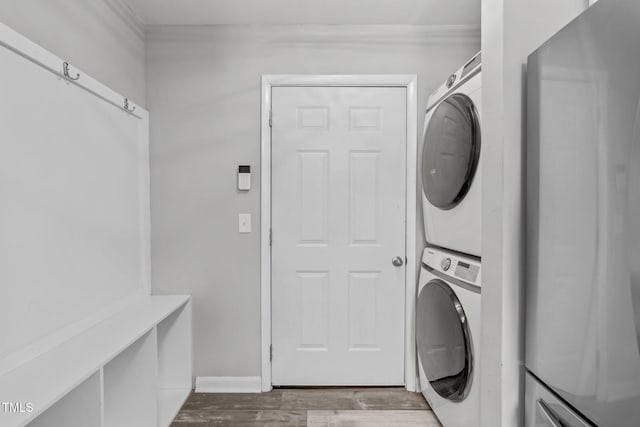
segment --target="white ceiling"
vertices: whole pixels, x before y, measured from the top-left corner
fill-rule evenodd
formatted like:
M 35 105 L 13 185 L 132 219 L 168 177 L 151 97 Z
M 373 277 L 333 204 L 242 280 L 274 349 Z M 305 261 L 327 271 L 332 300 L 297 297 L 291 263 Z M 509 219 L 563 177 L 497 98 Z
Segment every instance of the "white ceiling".
M 147 24 L 211 25 L 216 24 L 350 24 L 354 25 L 383 24 L 448 25 L 466 25 L 480 27 L 480 0 L 126 0 L 133 8 L 136 14 Z

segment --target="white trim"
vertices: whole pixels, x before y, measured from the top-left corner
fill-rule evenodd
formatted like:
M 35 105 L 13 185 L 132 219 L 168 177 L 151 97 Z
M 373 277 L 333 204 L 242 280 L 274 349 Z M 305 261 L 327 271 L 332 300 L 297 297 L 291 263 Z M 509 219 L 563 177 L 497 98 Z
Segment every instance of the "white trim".
M 406 243 L 405 304 L 405 385 L 408 391 L 417 391 L 415 323 L 415 306 L 417 287 L 417 267 L 416 236 L 418 231 L 417 224 L 417 202 L 416 198 L 417 186 L 417 161 L 418 157 L 417 138 L 418 131 L 417 110 L 417 77 L 415 76 L 407 84 L 407 111 L 406 188 Z
M 271 128 L 269 124 L 269 118 L 271 106 L 271 90 L 272 84 L 267 76 L 262 76 L 261 141 L 261 367 L 262 391 L 266 392 L 272 390 L 270 350 L 271 340 L 271 289 L 270 285 L 271 269 L 270 233 L 271 229 Z
M 152 292 L 151 283 L 151 212 L 150 189 L 150 146 L 149 113 L 145 110 L 141 109 L 139 113 L 141 120 L 139 124 L 139 170 L 140 220 L 140 247 L 142 263 L 141 267 L 142 287 L 149 296 Z
M 0 22 L 0 45 L 39 65 L 64 79 L 62 69 L 64 60 L 58 57 L 20 34 L 4 24 Z M 125 96 L 121 95 L 93 78 L 89 75 L 81 70 L 70 64 L 70 73 L 74 75 L 79 72 L 80 78 L 74 81 L 67 79 L 68 82 L 84 89 L 120 109 L 124 111 L 124 102 Z M 140 119 L 144 117 L 148 117 L 148 111 L 135 104 L 129 100 L 129 108 L 135 108 L 135 112 L 127 112 L 131 115 Z
M 262 77 L 263 85 L 263 90 L 265 82 L 270 88 L 274 86 L 338 86 L 352 86 L 356 87 L 361 86 L 400 87 L 409 87 L 412 83 L 417 84 L 417 77 L 413 75 L 364 75 L 266 75 Z
M 100 425 L 103 426 L 105 425 L 105 410 L 104 405 L 105 391 L 104 370 L 104 366 L 101 366 L 98 371 L 99 375 L 99 385 L 100 389 L 99 392 L 101 405 L 100 406 Z
M 407 127 L 406 136 L 407 140 L 406 183 L 406 241 L 405 310 L 405 385 L 408 391 L 416 391 L 416 349 L 414 336 L 415 298 L 417 284 L 416 257 L 416 240 L 417 226 L 416 222 L 417 150 L 417 77 L 413 75 L 264 75 L 262 79 L 261 130 L 261 338 L 261 389 L 266 392 L 272 389 L 270 352 L 271 336 L 271 251 L 269 239 L 271 223 L 271 129 L 269 125 L 269 114 L 271 107 L 271 90 L 273 86 L 360 86 L 405 87 L 407 91 Z
M 303 25 L 268 25 L 264 27 L 248 24 L 198 26 L 196 31 L 189 26 L 154 24 L 146 24 L 146 30 L 147 38 L 152 37 L 163 36 L 168 31 L 182 35 L 195 31 L 199 34 L 219 40 L 252 41 L 265 29 L 273 39 L 285 39 L 297 43 L 330 44 L 339 42 L 350 46 L 366 48 L 374 44 L 378 44 L 395 46 L 414 45 L 426 46 L 432 44 L 440 46 L 449 46 L 477 44 L 481 36 L 480 25 L 404 25 L 400 24 L 348 25 L 313 24 Z
M 261 393 L 261 377 L 256 376 L 254 377 L 196 377 L 195 384 L 195 392 L 202 393 Z

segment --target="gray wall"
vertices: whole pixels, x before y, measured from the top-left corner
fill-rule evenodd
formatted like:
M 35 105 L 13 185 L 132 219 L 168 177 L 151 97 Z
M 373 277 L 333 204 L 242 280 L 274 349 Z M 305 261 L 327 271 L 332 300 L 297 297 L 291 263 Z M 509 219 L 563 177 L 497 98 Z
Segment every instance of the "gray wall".
M 259 231 L 260 195 L 260 76 L 266 74 L 416 74 L 419 78 L 419 134 L 428 94 L 480 48 L 479 31 L 456 28 L 428 28 L 416 26 L 214 26 L 206 27 L 152 26 L 147 28 L 147 83 L 148 103 L 151 114 L 152 271 L 154 293 L 191 293 L 194 297 L 194 373 L 199 376 L 260 376 L 260 246 Z M 237 164 L 251 164 L 253 189 L 246 195 L 236 191 Z M 241 211 L 253 214 L 253 234 L 237 233 L 237 216 Z
M 143 26 L 134 17 L 127 7 L 119 0 L 91 0 L 87 1 L 69 0 L 0 0 L 0 21 L 7 25 L 58 56 L 68 61 L 111 88 L 141 105 L 146 105 L 145 82 L 145 46 Z

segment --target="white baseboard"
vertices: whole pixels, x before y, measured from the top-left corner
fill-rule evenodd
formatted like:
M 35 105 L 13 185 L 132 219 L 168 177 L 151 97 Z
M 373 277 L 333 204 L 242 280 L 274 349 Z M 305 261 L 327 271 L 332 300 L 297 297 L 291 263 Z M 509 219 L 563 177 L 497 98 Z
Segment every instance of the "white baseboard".
M 195 384 L 195 391 L 202 393 L 262 393 L 262 387 L 261 377 L 257 376 L 255 377 L 196 377 Z

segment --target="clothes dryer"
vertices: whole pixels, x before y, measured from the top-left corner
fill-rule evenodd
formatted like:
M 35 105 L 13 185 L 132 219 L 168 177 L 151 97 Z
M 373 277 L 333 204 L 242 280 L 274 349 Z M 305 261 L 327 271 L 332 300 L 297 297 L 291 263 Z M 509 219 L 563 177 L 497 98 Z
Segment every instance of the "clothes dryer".
M 422 154 L 423 216 L 426 240 L 428 244 L 476 256 L 481 256 L 481 114 L 481 57 L 479 53 L 454 74 L 435 92 L 430 96 L 425 118 L 423 150 Z

